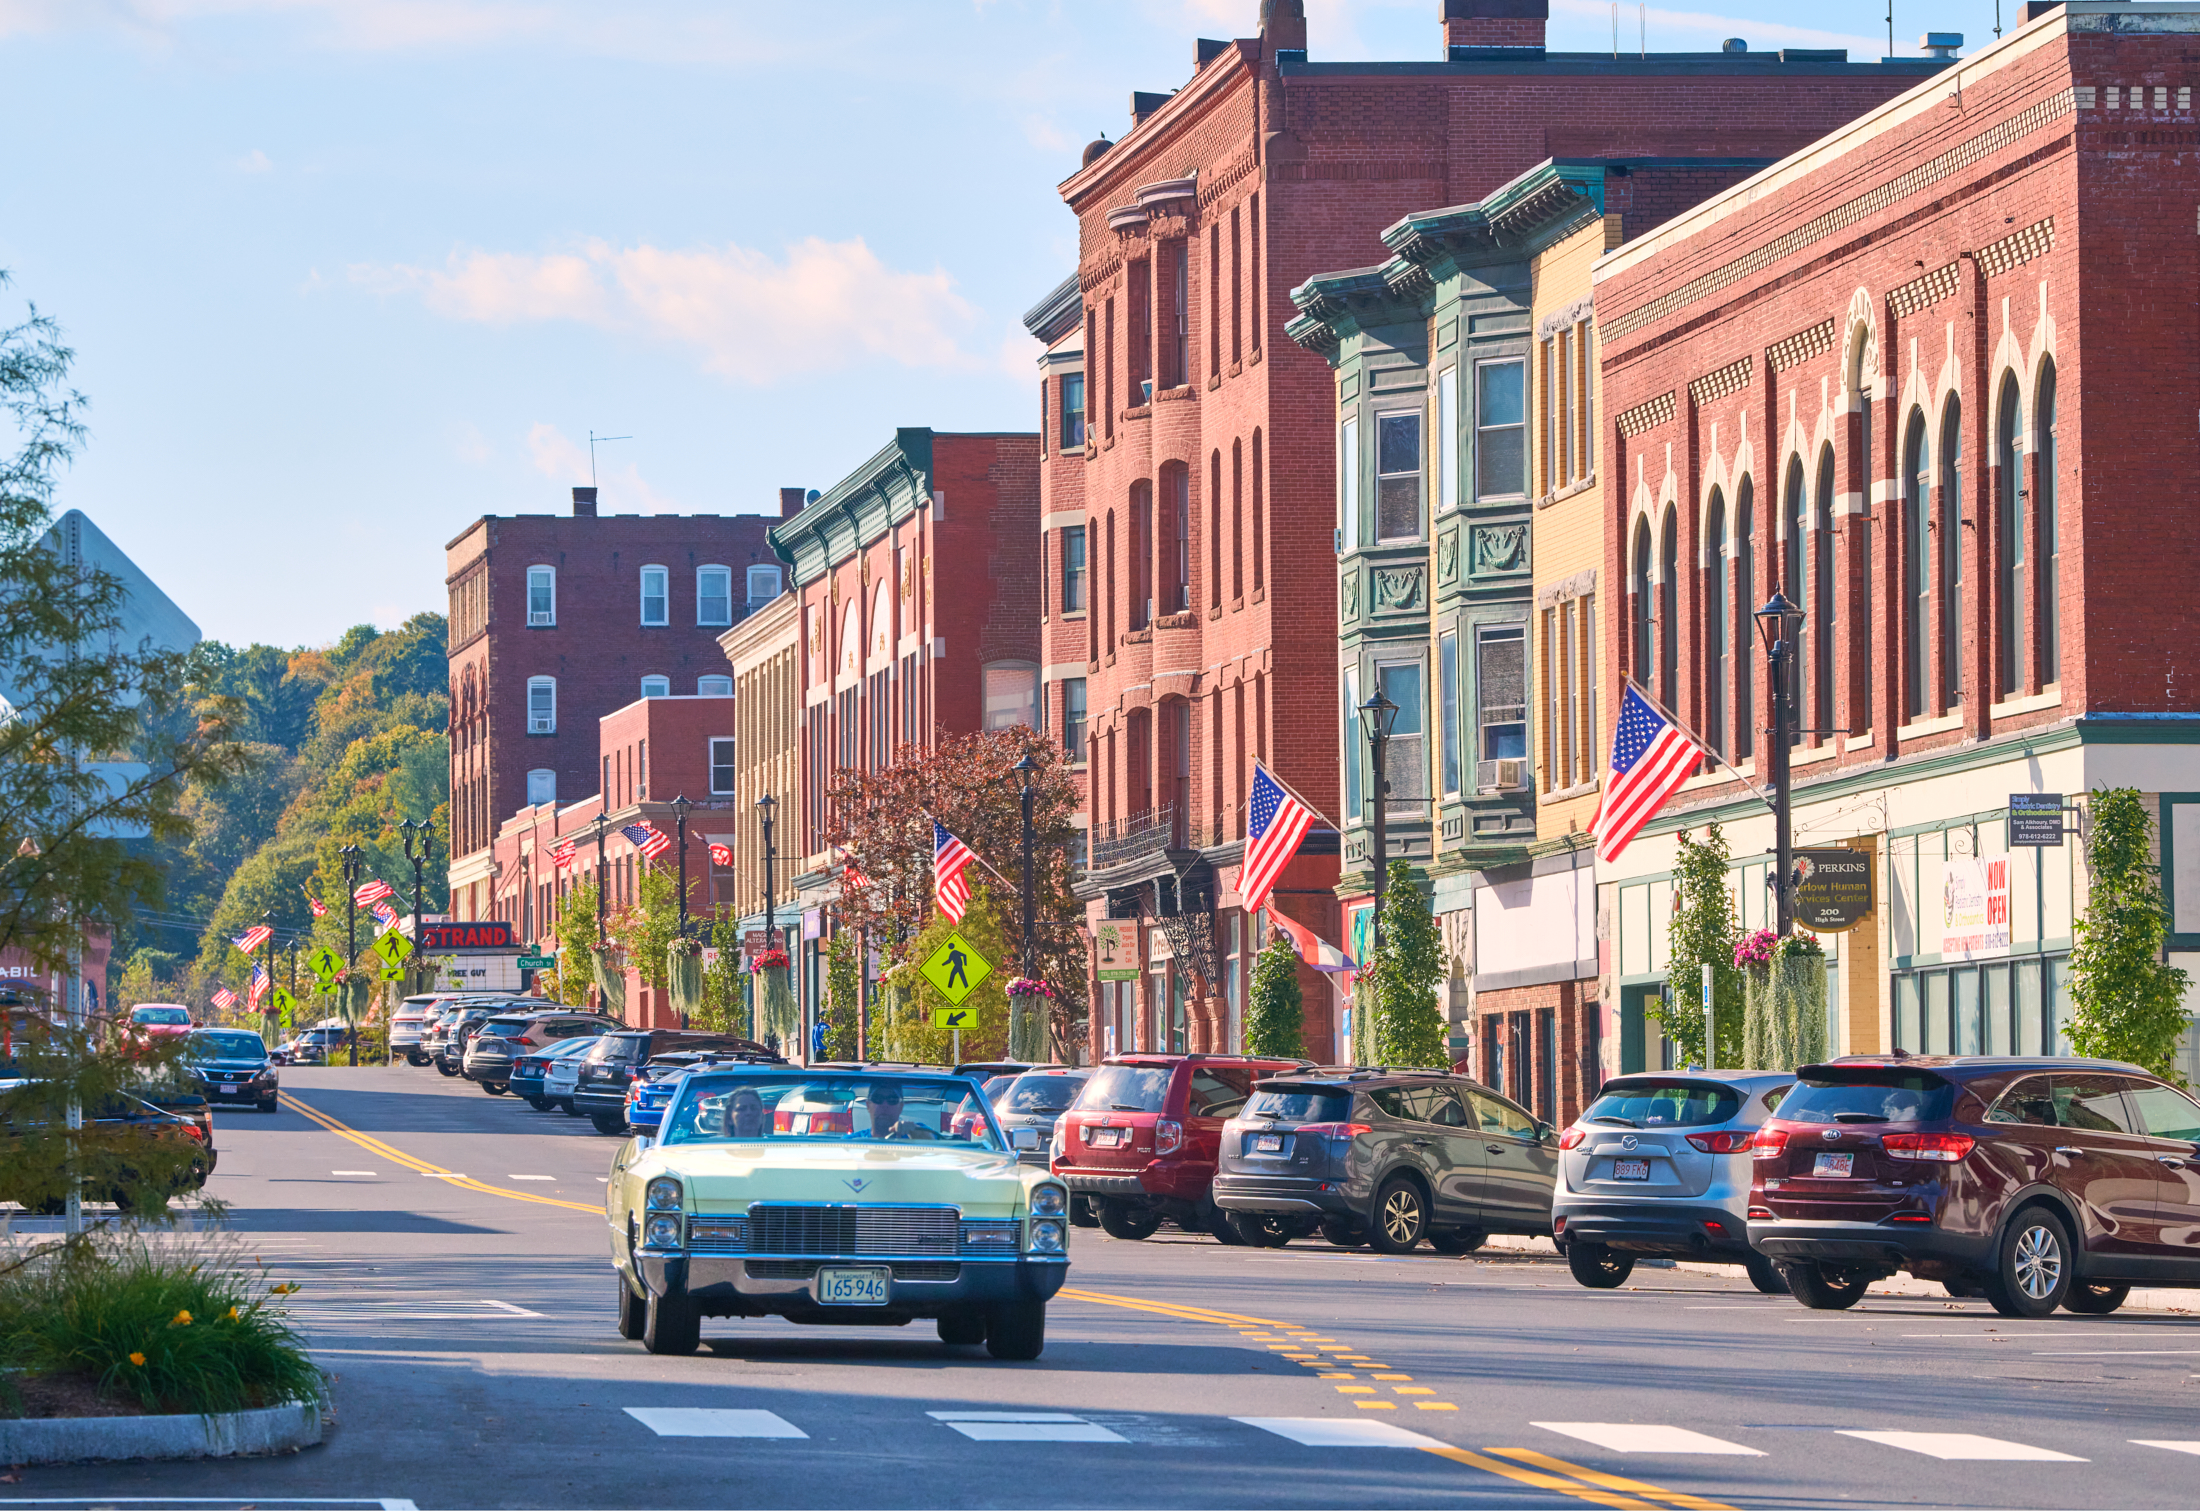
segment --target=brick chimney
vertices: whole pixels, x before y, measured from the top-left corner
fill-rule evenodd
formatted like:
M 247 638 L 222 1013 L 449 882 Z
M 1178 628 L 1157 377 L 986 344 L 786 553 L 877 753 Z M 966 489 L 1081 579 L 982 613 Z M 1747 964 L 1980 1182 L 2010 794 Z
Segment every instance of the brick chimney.
M 1303 0 L 1263 0 L 1258 17 L 1263 59 L 1272 59 L 1278 50 L 1304 52 L 1307 47 L 1307 27 Z
M 1544 48 L 1550 0 L 1442 0 L 1442 25 L 1447 57 L 1452 48 L 1524 47 Z
M 595 486 L 573 486 L 572 491 L 573 516 L 578 517 L 592 518 L 597 516 L 597 501 L 598 491 Z
M 781 519 L 790 519 L 799 514 L 805 506 L 807 498 L 807 490 L 801 487 L 780 487 L 779 492 Z

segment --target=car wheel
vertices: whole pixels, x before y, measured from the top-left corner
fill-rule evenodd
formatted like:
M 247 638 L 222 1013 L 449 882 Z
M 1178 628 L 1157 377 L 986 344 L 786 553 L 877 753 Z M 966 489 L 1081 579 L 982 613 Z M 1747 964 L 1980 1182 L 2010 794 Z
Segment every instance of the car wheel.
M 1480 1249 L 1486 1243 L 1488 1235 L 1484 1231 L 1469 1229 L 1455 1229 L 1432 1234 L 1430 1240 L 1432 1246 L 1437 1252 L 1449 1255 L 1464 1255 Z
M 1770 1295 L 1784 1295 L 1789 1293 L 1789 1286 L 1776 1266 L 1765 1256 L 1752 1252 L 1744 1261 L 1745 1270 L 1754 1288 L 1759 1292 Z
M 278 1100 L 271 1098 L 257 1104 L 259 1111 L 264 1114 L 272 1114 L 278 1112 L 280 1108 Z
M 1427 1219 L 1427 1204 L 1418 1185 L 1403 1177 L 1394 1177 L 1379 1189 L 1375 1202 L 1374 1219 L 1369 1226 L 1369 1243 L 1379 1252 L 1387 1254 L 1407 1254 L 1417 1248 L 1425 1234 Z
M 1241 1234 L 1234 1222 L 1236 1214 L 1214 1207 L 1208 1214 L 1204 1229 L 1225 1246 L 1244 1246 L 1251 1242 Z
M 504 1095 L 509 1090 L 508 1086 L 484 1081 L 479 1083 L 484 1091 L 491 1095 Z
M 2071 1286 L 2061 1305 L 2071 1312 L 2086 1315 L 2103 1315 L 2114 1312 L 2124 1304 L 2131 1288 L 2128 1284 L 2080 1282 Z
M 1268 1248 L 1279 1248 L 1287 1245 L 1294 1235 L 1291 1224 L 1286 1220 L 1258 1213 L 1232 1212 L 1227 1214 L 1228 1225 L 1233 1229 L 1239 1242 L 1248 1246 Z
M 652 1295 L 646 1301 L 642 1337 L 646 1349 L 654 1355 L 684 1355 L 694 1353 L 700 1342 L 700 1311 L 690 1298 Z
M 550 1110 L 551 1104 L 546 1098 L 539 1096 L 530 1096 L 524 1099 L 535 1111 L 542 1112 Z
M 1778 1266 L 1791 1293 L 1806 1308 L 1817 1310 L 1843 1310 L 1854 1306 L 1864 1297 L 1869 1281 L 1864 1275 L 1816 1261 L 1801 1261 Z
M 1100 1226 L 1100 1221 L 1089 1199 L 1081 1195 L 1071 1197 L 1069 1215 L 1072 1226 L 1087 1228 L 1094 1228 Z
M 985 1313 L 976 1309 L 941 1315 L 936 1324 L 939 1337 L 943 1344 L 954 1346 L 974 1346 L 986 1342 L 988 1329 Z
M 1038 1358 L 1043 1351 L 1045 1327 L 1045 1304 L 1038 1301 L 1016 1301 L 996 1304 L 989 1309 L 986 1318 L 986 1347 L 992 1358 L 1009 1361 L 1028 1361 Z
M 1986 1298 L 1996 1311 L 2005 1316 L 2036 1319 L 2045 1317 L 2062 1305 L 2073 1281 L 2071 1247 L 2067 1230 L 2059 1217 L 2045 1207 L 2032 1207 L 2021 1211 L 2002 1236 L 1999 1264 L 1984 1286 Z
M 557 1100 L 554 1104 L 568 1116 L 577 1118 L 583 1116 L 582 1112 L 570 1098 Z
M 623 1134 L 628 1127 L 623 1114 L 612 1112 L 598 1112 L 590 1115 L 592 1124 L 598 1133 L 609 1135 Z
M 1566 1253 L 1570 1271 L 1580 1285 L 1594 1289 L 1613 1289 L 1624 1283 L 1631 1274 L 1636 1262 L 1634 1255 L 1612 1251 L 1607 1245 L 1574 1240 L 1567 1245 Z
M 446 1077 L 456 1077 L 459 1073 L 457 1067 L 449 1065 L 438 1059 L 435 1063 L 439 1073 Z
M 1323 1239 L 1334 1247 L 1353 1248 L 1366 1246 L 1368 1242 L 1367 1234 L 1356 1222 L 1341 1218 L 1324 1218 L 1318 1226 Z
M 647 1305 L 644 1297 L 637 1296 L 623 1275 L 616 1275 L 619 1295 L 618 1328 L 621 1337 L 630 1340 L 638 1340 L 643 1337 L 646 1321 Z
M 1150 1236 L 1160 1225 L 1161 1215 L 1149 1208 L 1135 1207 L 1123 1200 L 1109 1199 L 1100 1204 L 1099 1223 L 1110 1237 L 1129 1240 L 1142 1240 Z

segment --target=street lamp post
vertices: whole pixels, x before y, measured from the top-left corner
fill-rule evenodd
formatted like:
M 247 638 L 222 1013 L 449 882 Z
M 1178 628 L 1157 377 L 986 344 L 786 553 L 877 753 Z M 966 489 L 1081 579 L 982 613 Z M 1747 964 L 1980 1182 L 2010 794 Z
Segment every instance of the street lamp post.
M 685 938 L 689 931 L 688 877 L 687 864 L 687 815 L 693 804 L 681 794 L 675 797 L 669 805 L 675 812 L 678 855 L 678 937 Z
M 342 858 L 345 883 L 347 914 L 347 946 L 344 994 L 346 1024 L 351 1026 L 353 1018 L 350 1008 L 354 983 L 350 978 L 356 962 L 356 923 L 358 883 L 364 869 L 364 850 L 356 845 L 347 845 L 338 852 Z M 355 1032 L 352 1050 L 352 1063 L 356 1063 Z
M 274 966 L 275 944 L 274 928 L 276 924 L 276 914 L 272 908 L 263 913 L 263 923 L 269 927 L 270 933 L 263 945 L 263 969 L 265 973 L 268 994 L 271 998 L 276 982 Z M 265 1020 L 265 1013 L 263 1009 L 263 1023 Z
M 1772 879 L 1775 907 L 1775 934 L 1783 939 L 1791 932 L 1793 917 L 1793 859 L 1790 780 L 1790 741 L 1796 711 L 1790 706 L 1791 677 L 1789 667 L 1805 614 L 1778 591 L 1754 615 L 1770 668 L 1772 720 L 1768 772 L 1775 826 L 1775 861 Z
M 776 937 L 775 896 L 775 852 L 773 836 L 775 798 L 767 791 L 756 800 L 761 830 L 764 870 L 764 898 L 765 950 L 770 950 Z M 751 1011 L 751 1039 L 761 1043 L 760 1023 L 761 1005 L 757 996 L 762 984 L 757 979 L 759 973 L 752 970 Z
M 1378 690 L 1360 708 L 1370 741 L 1373 766 L 1370 785 L 1373 810 L 1373 859 L 1374 863 L 1372 945 L 1379 948 L 1381 942 L 1382 912 L 1387 876 L 1387 801 L 1386 749 L 1399 709 Z
M 597 848 L 595 909 L 597 929 L 597 949 L 599 957 L 607 942 L 606 899 L 607 868 L 605 848 L 609 817 L 600 811 L 593 821 L 594 835 Z M 596 1007 L 602 1012 L 608 1005 L 603 988 L 598 985 Z
M 403 833 L 404 853 L 413 870 L 412 905 L 413 924 L 412 941 L 417 959 L 421 948 L 423 933 L 424 870 L 432 858 L 434 837 L 433 820 L 424 818 L 402 823 L 398 826 Z M 414 844 L 415 833 L 421 838 L 419 853 L 415 855 Z M 387 1063 L 395 1063 L 390 1057 Z
M 1034 856 L 1034 818 L 1035 780 L 1040 768 L 1028 752 L 1014 767 L 1020 782 L 1021 794 L 1021 973 L 1026 979 L 1037 976 L 1035 929 Z M 1039 1011 L 1036 998 L 1023 998 L 1025 1014 Z M 1011 1024 L 1016 1024 L 1015 1003 L 1011 1003 Z

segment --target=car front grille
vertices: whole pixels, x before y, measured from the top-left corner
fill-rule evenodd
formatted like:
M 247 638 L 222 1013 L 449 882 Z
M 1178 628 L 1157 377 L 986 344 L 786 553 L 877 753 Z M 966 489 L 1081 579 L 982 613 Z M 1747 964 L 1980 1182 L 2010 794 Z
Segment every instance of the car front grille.
M 761 1204 L 752 1205 L 748 1211 L 750 1247 L 759 1253 L 821 1256 L 870 1255 L 954 1256 L 959 1250 L 960 1212 L 951 1206 L 894 1206 Z
M 748 1279 L 811 1281 L 822 1266 L 816 1260 L 748 1260 L 744 1268 Z M 890 1265 L 892 1279 L 898 1283 L 953 1283 L 960 1278 L 960 1265 L 952 1262 L 902 1262 Z

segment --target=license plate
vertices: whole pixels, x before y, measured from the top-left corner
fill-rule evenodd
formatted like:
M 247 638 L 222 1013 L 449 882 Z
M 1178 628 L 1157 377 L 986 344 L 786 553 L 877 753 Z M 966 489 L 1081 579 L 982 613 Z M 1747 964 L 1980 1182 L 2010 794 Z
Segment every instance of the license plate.
M 1123 1143 L 1124 1129 L 1096 1129 L 1090 1131 L 1090 1141 L 1093 1147 L 1102 1148 L 1117 1148 Z
M 1256 1135 L 1254 1143 L 1256 1152 L 1267 1153 L 1278 1153 L 1281 1149 L 1281 1136 L 1274 1134 Z
M 1812 1174 L 1819 1177 L 1852 1177 L 1853 1171 L 1854 1153 L 1817 1153 Z
M 1650 1172 L 1650 1162 L 1646 1159 L 1622 1159 L 1614 1161 L 1612 1178 L 1616 1180 L 1648 1180 Z
M 890 1272 L 887 1268 L 848 1269 L 844 1268 L 820 1268 L 814 1279 L 814 1297 L 820 1305 L 882 1306 L 888 1303 Z

